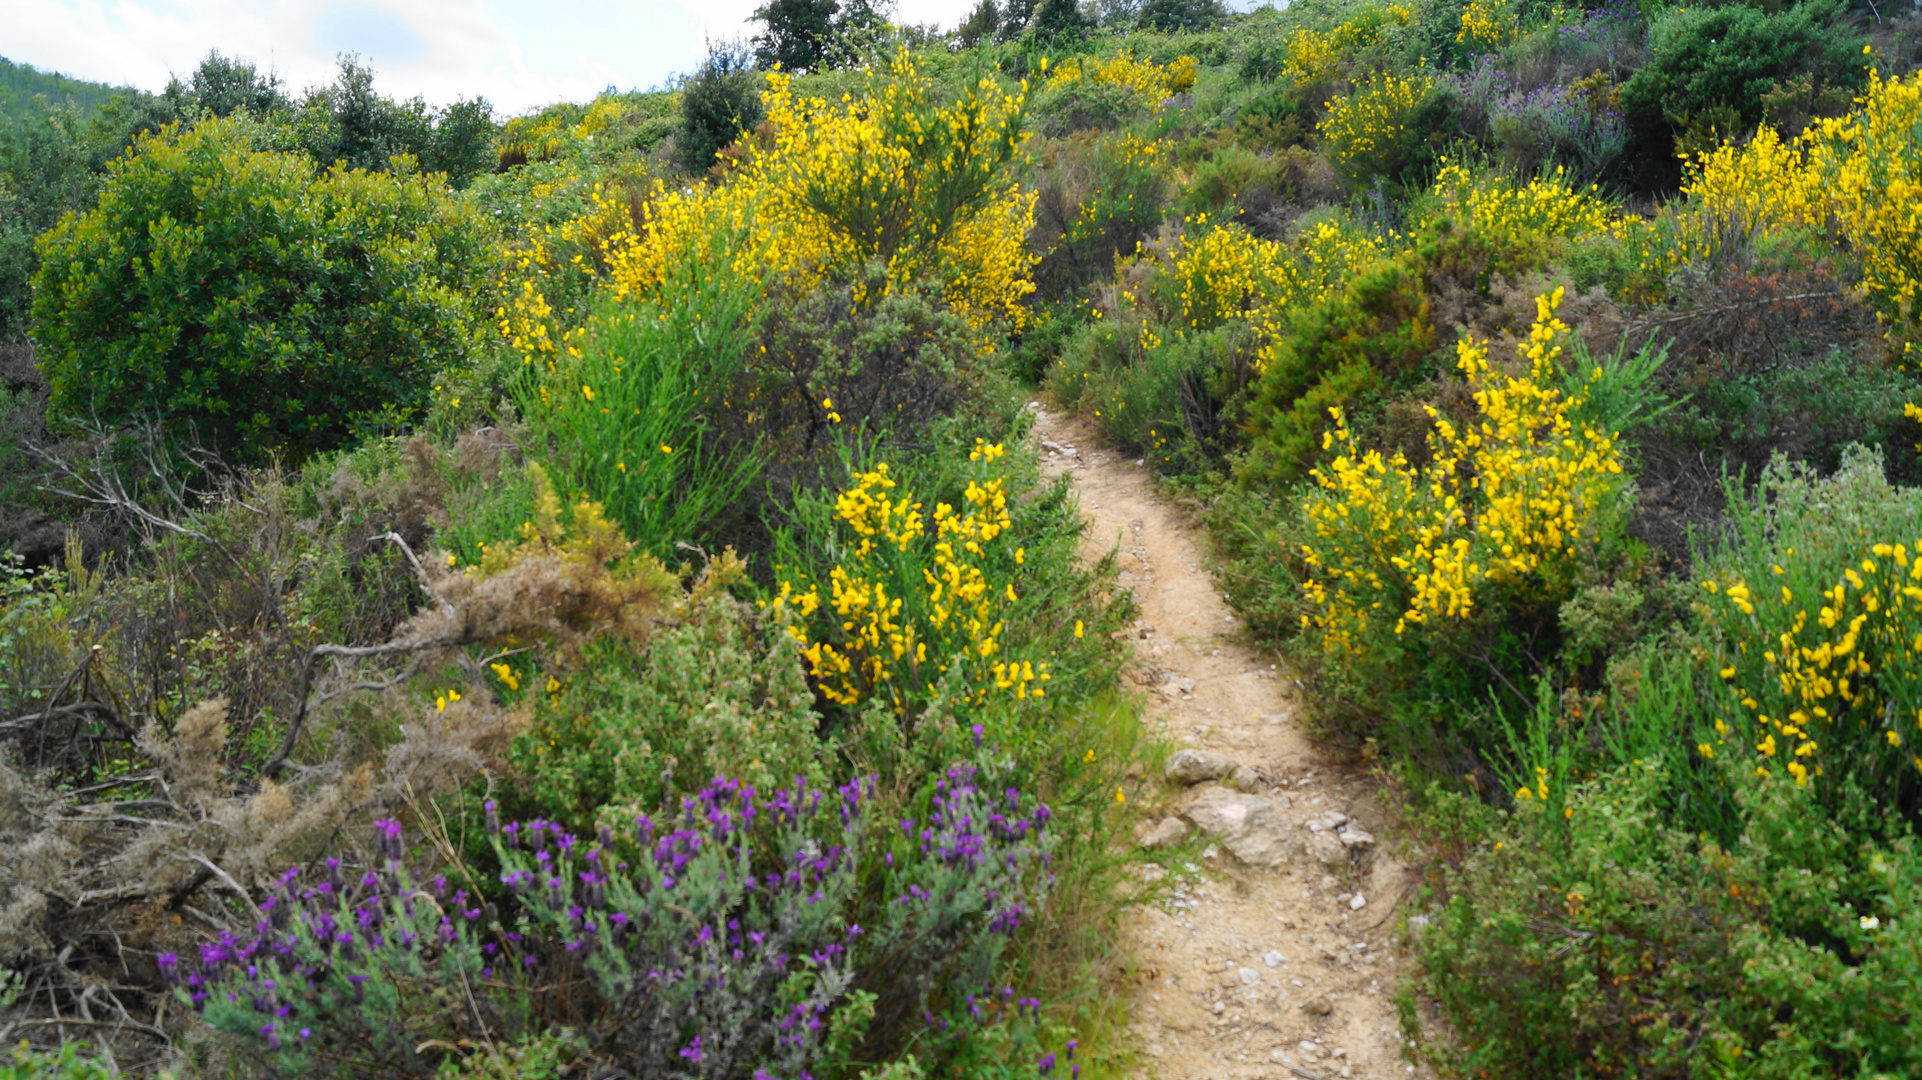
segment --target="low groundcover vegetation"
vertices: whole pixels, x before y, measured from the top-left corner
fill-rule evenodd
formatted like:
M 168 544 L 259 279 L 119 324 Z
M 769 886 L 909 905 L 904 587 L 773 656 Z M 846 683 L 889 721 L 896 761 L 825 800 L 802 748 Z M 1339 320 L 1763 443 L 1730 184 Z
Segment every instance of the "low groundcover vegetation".
M 1199 509 L 1247 632 L 1292 659 L 1326 750 L 1382 769 L 1409 803 L 1422 890 L 1402 937 L 1414 961 L 1400 995 L 1409 1059 L 1459 1077 L 1898 1077 L 1922 1074 L 1922 385 L 1921 16 L 1820 0 L 1761 5 L 1315 0 L 1233 16 L 1210 1 L 984 3 L 954 32 L 894 25 L 863 3 L 801 26 L 785 4 L 669 90 L 605 95 L 498 122 L 482 99 L 441 108 L 383 98 L 356 59 L 304 97 L 218 53 L 160 95 L 110 91 L 8 65 L 0 122 L 0 938 L 0 1075 L 847 1078 L 1131 1075 L 1115 917 L 1139 887 L 1126 830 L 1152 745 L 1118 679 L 1133 611 L 1108 562 L 1084 565 L 1075 497 L 1029 449 L 1032 395 L 1076 413 Z

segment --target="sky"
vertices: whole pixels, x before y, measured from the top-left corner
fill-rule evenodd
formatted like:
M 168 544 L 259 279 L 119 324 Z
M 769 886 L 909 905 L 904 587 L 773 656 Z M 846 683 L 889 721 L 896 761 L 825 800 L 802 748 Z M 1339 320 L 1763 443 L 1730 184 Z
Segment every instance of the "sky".
M 159 91 L 171 74 L 187 77 L 211 49 L 273 69 L 295 93 L 332 80 L 338 53 L 357 52 L 376 72 L 375 89 L 394 98 L 421 96 L 434 105 L 485 95 L 499 115 L 515 115 L 559 101 L 585 101 L 610 85 L 622 90 L 652 88 L 699 65 L 707 41 L 752 36 L 748 17 L 761 0 L 172 0 L 0 0 L 0 57 L 78 78 Z M 975 0 L 899 0 L 896 21 L 953 27 L 973 8 Z

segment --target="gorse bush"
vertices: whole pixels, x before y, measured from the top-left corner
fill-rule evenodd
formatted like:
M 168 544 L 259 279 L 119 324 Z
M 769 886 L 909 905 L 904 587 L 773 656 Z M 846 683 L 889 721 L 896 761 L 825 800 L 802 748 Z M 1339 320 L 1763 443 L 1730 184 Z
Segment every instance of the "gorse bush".
M 97 208 L 65 220 L 40 240 L 41 268 L 35 277 L 35 330 L 52 387 L 51 410 L 69 423 L 111 425 L 152 417 L 252 461 L 280 452 L 296 457 L 341 445 L 360 428 L 403 422 L 424 409 L 436 370 L 463 366 L 476 335 L 476 294 L 483 293 L 491 256 L 485 230 L 435 179 L 335 170 L 318 174 L 303 156 L 256 148 L 265 133 L 238 121 L 220 121 L 143 141 L 111 171 Z

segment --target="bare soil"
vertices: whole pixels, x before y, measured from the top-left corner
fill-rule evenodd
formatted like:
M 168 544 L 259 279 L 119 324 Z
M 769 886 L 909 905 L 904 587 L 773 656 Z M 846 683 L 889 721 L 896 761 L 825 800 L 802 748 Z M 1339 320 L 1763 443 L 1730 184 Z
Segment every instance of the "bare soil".
M 1132 1044 L 1141 1065 L 1134 1075 L 1159 1080 L 1286 1078 L 1381 1080 L 1433 1076 L 1405 1062 L 1393 998 L 1407 957 L 1399 942 L 1413 879 L 1395 857 L 1396 799 L 1380 783 L 1317 753 L 1302 731 L 1300 686 L 1276 656 L 1251 649 L 1208 572 L 1197 524 L 1156 492 L 1150 469 L 1103 446 L 1075 418 L 1033 405 L 1047 469 L 1071 477 L 1089 521 L 1083 554 L 1092 561 L 1119 547 L 1122 584 L 1134 592 L 1142 613 L 1132 636 L 1137 660 L 1128 677 L 1144 695 L 1147 719 L 1170 744 L 1226 754 L 1258 773 L 1252 792 L 1273 799 L 1301 837 L 1309 820 L 1332 810 L 1356 820 L 1377 842 L 1332 870 L 1304 854 L 1270 870 L 1245 866 L 1201 836 L 1176 849 L 1174 879 L 1160 866 L 1143 866 L 1144 879 L 1165 885 L 1125 913 L 1120 947 L 1133 958 Z M 1186 792 L 1168 784 L 1144 827 L 1181 809 Z M 1142 794 L 1152 800 L 1158 788 L 1153 777 Z

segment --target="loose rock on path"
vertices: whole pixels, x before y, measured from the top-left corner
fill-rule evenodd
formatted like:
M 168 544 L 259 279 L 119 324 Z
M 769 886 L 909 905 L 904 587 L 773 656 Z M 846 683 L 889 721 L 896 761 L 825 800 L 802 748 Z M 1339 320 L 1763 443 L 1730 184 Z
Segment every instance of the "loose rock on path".
M 1123 917 L 1123 945 L 1136 960 L 1131 1037 L 1142 1066 L 1134 1075 L 1161 1080 L 1288 1078 L 1384 1080 L 1433 1075 L 1404 1062 L 1393 996 L 1405 960 L 1395 938 L 1412 879 L 1377 840 L 1390 823 L 1378 784 L 1336 768 L 1310 748 L 1297 721 L 1299 685 L 1274 657 L 1250 650 L 1237 636 L 1238 622 L 1206 571 L 1196 528 L 1158 496 L 1146 465 L 1099 446 L 1079 421 L 1034 404 L 1044 464 L 1051 474 L 1071 476 L 1090 524 L 1083 554 L 1093 560 L 1119 545 L 1121 584 L 1133 591 L 1140 608 L 1131 678 L 1146 692 L 1146 718 L 1178 751 L 1167 761 L 1167 810 L 1144 823 L 1137 839 L 1146 847 L 1186 846 L 1186 875 L 1167 898 L 1135 906 Z

